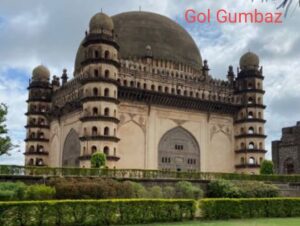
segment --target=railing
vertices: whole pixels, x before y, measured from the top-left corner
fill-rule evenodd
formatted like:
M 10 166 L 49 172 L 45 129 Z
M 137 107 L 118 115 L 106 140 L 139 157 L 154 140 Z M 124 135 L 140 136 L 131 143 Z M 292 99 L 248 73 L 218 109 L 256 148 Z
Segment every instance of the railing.
M 70 176 L 75 177 L 79 176 L 100 177 L 106 178 L 129 179 L 163 179 L 196 180 L 214 180 L 219 179 L 242 180 L 272 181 L 275 182 L 300 182 L 300 175 L 252 175 L 246 174 L 224 173 L 216 173 L 194 172 L 181 172 L 169 171 L 153 170 L 131 169 L 107 169 L 85 168 L 60 168 L 40 167 L 24 166 L 4 165 L 0 165 L 0 175 L 15 176 L 42 176 L 46 177 L 59 176 Z

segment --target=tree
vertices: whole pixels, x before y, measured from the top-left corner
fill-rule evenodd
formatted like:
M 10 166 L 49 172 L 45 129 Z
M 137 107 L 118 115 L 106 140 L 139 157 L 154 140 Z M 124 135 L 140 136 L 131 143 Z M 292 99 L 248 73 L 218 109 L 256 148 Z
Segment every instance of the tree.
M 6 105 L 2 103 L 0 105 L 0 156 L 4 154 L 8 154 L 10 150 L 11 150 L 17 147 L 17 145 L 12 144 L 10 137 L 7 135 L 8 131 L 5 124 L 6 120 L 6 116 L 8 112 L 8 109 Z
M 274 174 L 274 166 L 272 161 L 268 160 L 264 160 L 261 165 L 260 172 L 260 174 L 271 175 L 269 174 Z
M 91 164 L 93 168 L 101 168 L 105 166 L 106 164 L 106 158 L 105 154 L 97 152 L 93 154 L 91 158 Z

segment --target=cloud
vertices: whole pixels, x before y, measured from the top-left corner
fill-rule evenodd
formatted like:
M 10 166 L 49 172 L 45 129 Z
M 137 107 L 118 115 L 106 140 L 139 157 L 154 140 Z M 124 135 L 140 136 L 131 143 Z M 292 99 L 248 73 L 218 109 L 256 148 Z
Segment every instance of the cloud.
M 25 118 L 23 114 L 26 110 L 27 82 L 33 68 L 37 65 L 42 63 L 49 67 L 52 74 L 60 75 L 63 68 L 67 68 L 70 74 L 72 74 L 77 49 L 92 16 L 102 8 L 105 13 L 112 15 L 127 11 L 137 11 L 141 5 L 142 10 L 156 12 L 170 17 L 186 28 L 192 36 L 200 49 L 202 58 L 208 60 L 212 76 L 216 78 L 226 79 L 228 65 L 239 66 L 239 59 L 242 54 L 249 50 L 256 52 L 260 56 L 265 76 L 264 86 L 266 93 L 264 102 L 268 106 L 265 116 L 267 120 L 266 129 L 268 136 L 266 143 L 269 151 L 272 139 L 280 138 L 281 127 L 294 125 L 299 113 L 299 101 L 300 79 L 298 73 L 300 69 L 299 57 L 300 53 L 300 35 L 299 31 L 300 9 L 289 15 L 282 25 L 241 24 L 187 24 L 184 20 L 185 9 L 192 8 L 198 11 L 204 11 L 209 8 L 213 11 L 223 8 L 231 12 L 252 10 L 256 8 L 265 12 L 275 10 L 278 1 L 274 1 L 248 0 L 241 1 L 231 0 L 216 1 L 174 0 L 103 0 L 99 1 L 91 0 L 66 0 L 62 1 L 30 0 L 20 2 L 19 0 L 2 0 L 0 11 L 0 53 L 0 101 L 8 102 L 9 108 L 8 125 L 13 138 L 19 143 L 25 136 Z M 20 160 L 19 164 L 23 164 L 23 157 L 17 155 Z M 8 164 L 12 160 L 7 160 Z

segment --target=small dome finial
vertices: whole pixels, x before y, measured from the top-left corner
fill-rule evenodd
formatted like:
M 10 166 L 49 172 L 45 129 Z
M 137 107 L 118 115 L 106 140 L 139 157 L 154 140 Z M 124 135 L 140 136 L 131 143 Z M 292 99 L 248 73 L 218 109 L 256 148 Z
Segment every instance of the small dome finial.
M 260 61 L 258 56 L 254 53 L 249 51 L 250 52 L 245 53 L 240 59 L 240 68 L 243 70 L 252 69 L 256 69 L 256 71 L 259 67 L 259 63 Z

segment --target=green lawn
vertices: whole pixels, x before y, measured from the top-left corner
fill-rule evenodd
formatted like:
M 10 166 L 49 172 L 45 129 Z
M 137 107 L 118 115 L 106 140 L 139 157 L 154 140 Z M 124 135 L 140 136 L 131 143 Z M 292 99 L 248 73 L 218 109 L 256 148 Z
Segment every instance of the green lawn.
M 150 226 L 300 226 L 300 218 L 266 218 L 262 219 L 252 219 L 238 220 L 218 221 L 192 221 L 176 223 L 165 223 L 151 224 L 147 224 Z M 147 226 L 148 225 L 143 225 L 143 226 Z

